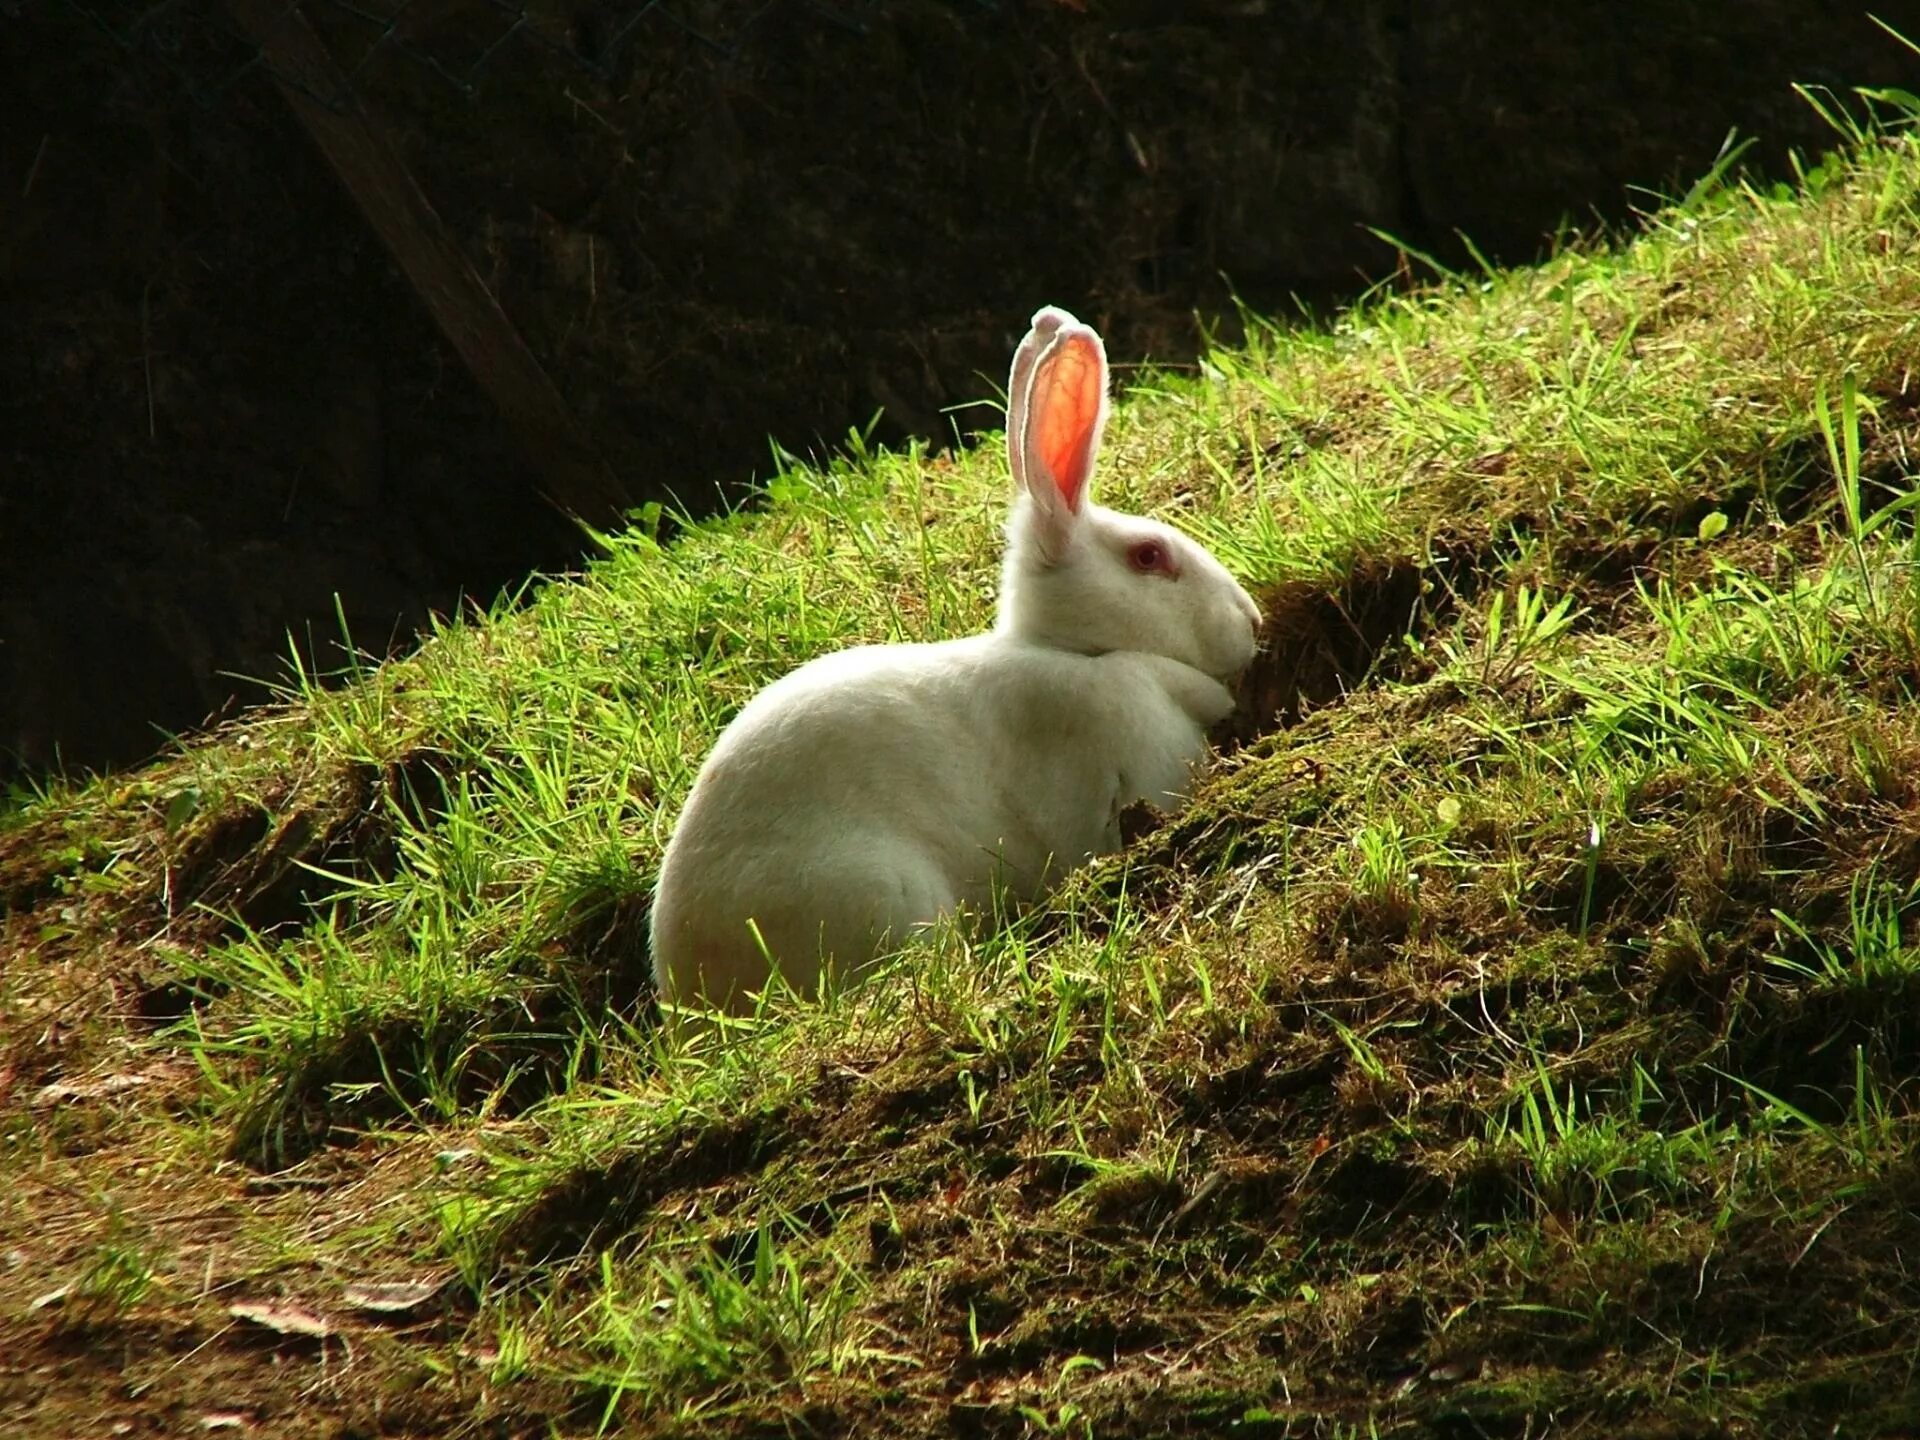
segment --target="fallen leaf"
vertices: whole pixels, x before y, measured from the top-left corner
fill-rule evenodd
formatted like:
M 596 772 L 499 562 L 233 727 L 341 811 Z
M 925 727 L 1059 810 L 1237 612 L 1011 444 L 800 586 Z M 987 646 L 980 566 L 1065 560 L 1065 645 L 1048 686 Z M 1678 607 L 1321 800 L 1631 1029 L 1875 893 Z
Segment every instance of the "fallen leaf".
M 324 1178 L 309 1176 L 277 1175 L 249 1175 L 242 1183 L 244 1188 L 250 1192 L 279 1192 L 295 1190 L 325 1190 L 332 1182 Z
M 249 1422 L 244 1414 L 237 1412 L 213 1412 L 201 1416 L 200 1425 L 204 1431 L 233 1430 L 244 1430 L 249 1428 Z
M 354 1283 L 346 1286 L 343 1293 L 346 1303 L 357 1309 L 380 1314 L 402 1314 L 418 1309 L 440 1294 L 446 1287 L 448 1277 L 442 1276 L 430 1281 L 380 1282 Z
M 233 1317 L 253 1323 L 281 1334 L 324 1340 L 337 1332 L 335 1326 L 326 1318 L 296 1307 L 258 1303 L 237 1303 L 229 1307 L 228 1313 Z
M 1428 1370 L 1426 1378 L 1435 1384 L 1455 1384 L 1479 1376 L 1485 1368 L 1484 1357 L 1475 1355 L 1454 1358 L 1435 1365 Z
M 63 1304 L 70 1294 L 71 1286 L 64 1285 L 56 1289 L 45 1293 L 30 1302 L 27 1312 L 32 1313 Z
M 29 1101 L 29 1109 L 41 1110 L 72 1100 L 87 1101 L 108 1097 L 153 1083 L 156 1077 L 146 1073 L 121 1073 L 79 1082 L 56 1082 L 43 1086 Z

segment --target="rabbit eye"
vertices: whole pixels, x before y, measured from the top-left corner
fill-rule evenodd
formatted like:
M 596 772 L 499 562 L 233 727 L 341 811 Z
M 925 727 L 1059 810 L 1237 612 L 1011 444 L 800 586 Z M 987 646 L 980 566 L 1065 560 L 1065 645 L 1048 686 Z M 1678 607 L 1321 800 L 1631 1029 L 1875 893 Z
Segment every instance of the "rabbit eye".
M 1139 573 L 1148 574 L 1156 573 L 1169 576 L 1173 574 L 1172 562 L 1167 546 L 1159 540 L 1142 540 L 1129 547 L 1128 560 L 1131 567 Z

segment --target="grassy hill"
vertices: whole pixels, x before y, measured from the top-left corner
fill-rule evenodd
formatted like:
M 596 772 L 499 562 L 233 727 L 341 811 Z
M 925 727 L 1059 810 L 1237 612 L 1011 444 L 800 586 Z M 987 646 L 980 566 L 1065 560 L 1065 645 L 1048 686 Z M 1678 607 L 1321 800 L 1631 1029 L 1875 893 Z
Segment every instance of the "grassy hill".
M 940 934 L 832 1008 L 783 1004 L 717 1051 L 673 1052 L 649 1017 L 643 918 L 653 865 L 699 757 L 748 694 L 805 657 L 856 640 L 950 636 L 987 623 L 1006 482 L 1000 455 L 865 454 L 781 476 L 765 510 L 695 527 L 664 546 L 643 530 L 609 537 L 601 564 L 333 690 L 310 686 L 138 773 L 56 788 L 0 821 L 0 1417 L 14 1434 L 531 1435 L 1895 1435 L 1920 1431 L 1920 1160 L 1920 572 L 1914 513 L 1920 411 L 1920 145 L 1870 138 L 1778 194 L 1706 184 L 1628 243 L 1374 299 L 1323 330 L 1264 327 L 1190 374 L 1137 376 L 1110 431 L 1104 495 L 1191 527 L 1263 598 L 1273 637 L 1197 804 L 990 937 Z

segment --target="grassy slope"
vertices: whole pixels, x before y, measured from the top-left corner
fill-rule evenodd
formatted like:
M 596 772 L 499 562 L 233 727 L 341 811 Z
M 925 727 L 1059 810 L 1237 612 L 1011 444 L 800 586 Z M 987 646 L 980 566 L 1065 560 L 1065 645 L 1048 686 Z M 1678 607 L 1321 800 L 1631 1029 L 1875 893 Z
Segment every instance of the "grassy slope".
M 870 456 L 781 480 L 768 513 L 706 526 L 665 548 L 628 534 L 584 581 L 549 586 L 525 612 L 449 629 L 415 658 L 251 719 L 146 771 L 49 796 L 1 829 L 0 1419 L 33 1436 L 238 1412 L 273 1434 L 592 1431 L 967 1434 L 1896 1434 L 1920 1425 L 1907 1385 L 1920 1334 L 1914 1116 L 1920 853 L 1920 557 L 1906 503 L 1920 429 L 1920 149 L 1888 141 L 1825 167 L 1797 197 L 1717 193 L 1659 217 L 1636 244 L 1371 304 L 1326 333 L 1265 333 L 1191 377 L 1152 377 L 1115 419 L 1107 498 L 1155 507 L 1200 531 L 1266 600 L 1275 635 L 1225 759 L 1191 811 L 1080 878 L 1053 909 L 972 946 L 946 934 L 835 1010 L 785 1010 L 717 1056 L 659 1054 L 644 1007 L 643 915 L 651 863 L 700 754 L 745 695 L 804 656 L 853 640 L 951 635 L 986 622 L 1004 480 L 998 457 Z M 373 1314 L 355 1284 L 445 1280 L 414 1309 Z M 233 1317 L 249 1301 L 336 1326 L 318 1342 Z

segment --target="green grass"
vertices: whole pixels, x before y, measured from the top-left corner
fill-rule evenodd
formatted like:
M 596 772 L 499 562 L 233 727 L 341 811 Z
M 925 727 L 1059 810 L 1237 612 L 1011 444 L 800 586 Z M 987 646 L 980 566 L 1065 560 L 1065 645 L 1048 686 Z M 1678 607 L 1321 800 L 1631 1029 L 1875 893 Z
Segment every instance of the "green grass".
M 141 772 L 12 798 L 0 826 L 0 1168 L 0 1329 L 12 1351 L 47 1357 L 18 1412 L 29 1433 L 70 1433 L 162 1403 L 277 1415 L 286 1431 L 914 1435 L 1899 1434 L 1913 1431 L 1920 981 L 1920 459 L 1920 148 L 1899 132 L 1862 135 L 1787 191 L 1710 180 L 1627 241 L 1372 297 L 1321 330 L 1262 323 L 1188 372 L 1137 375 L 1110 432 L 1104 497 L 1192 528 L 1263 598 L 1272 638 L 1195 806 L 985 936 L 938 931 L 860 990 L 821 1006 L 777 998 L 714 1044 L 663 1040 L 647 1001 L 644 907 L 670 821 L 711 739 L 753 691 L 808 656 L 848 643 L 961 634 L 989 623 L 1006 480 L 994 447 L 956 458 L 868 452 L 781 471 L 763 509 L 678 529 L 609 535 L 589 572 L 442 628 L 416 656 L 328 684 L 300 675 L 283 700 Z M 226 1306 L 260 1298 L 329 1316 L 346 1337 L 304 1346 L 239 1331 Z M 425 1277 L 443 1287 L 398 1321 L 359 1308 L 354 1284 Z

